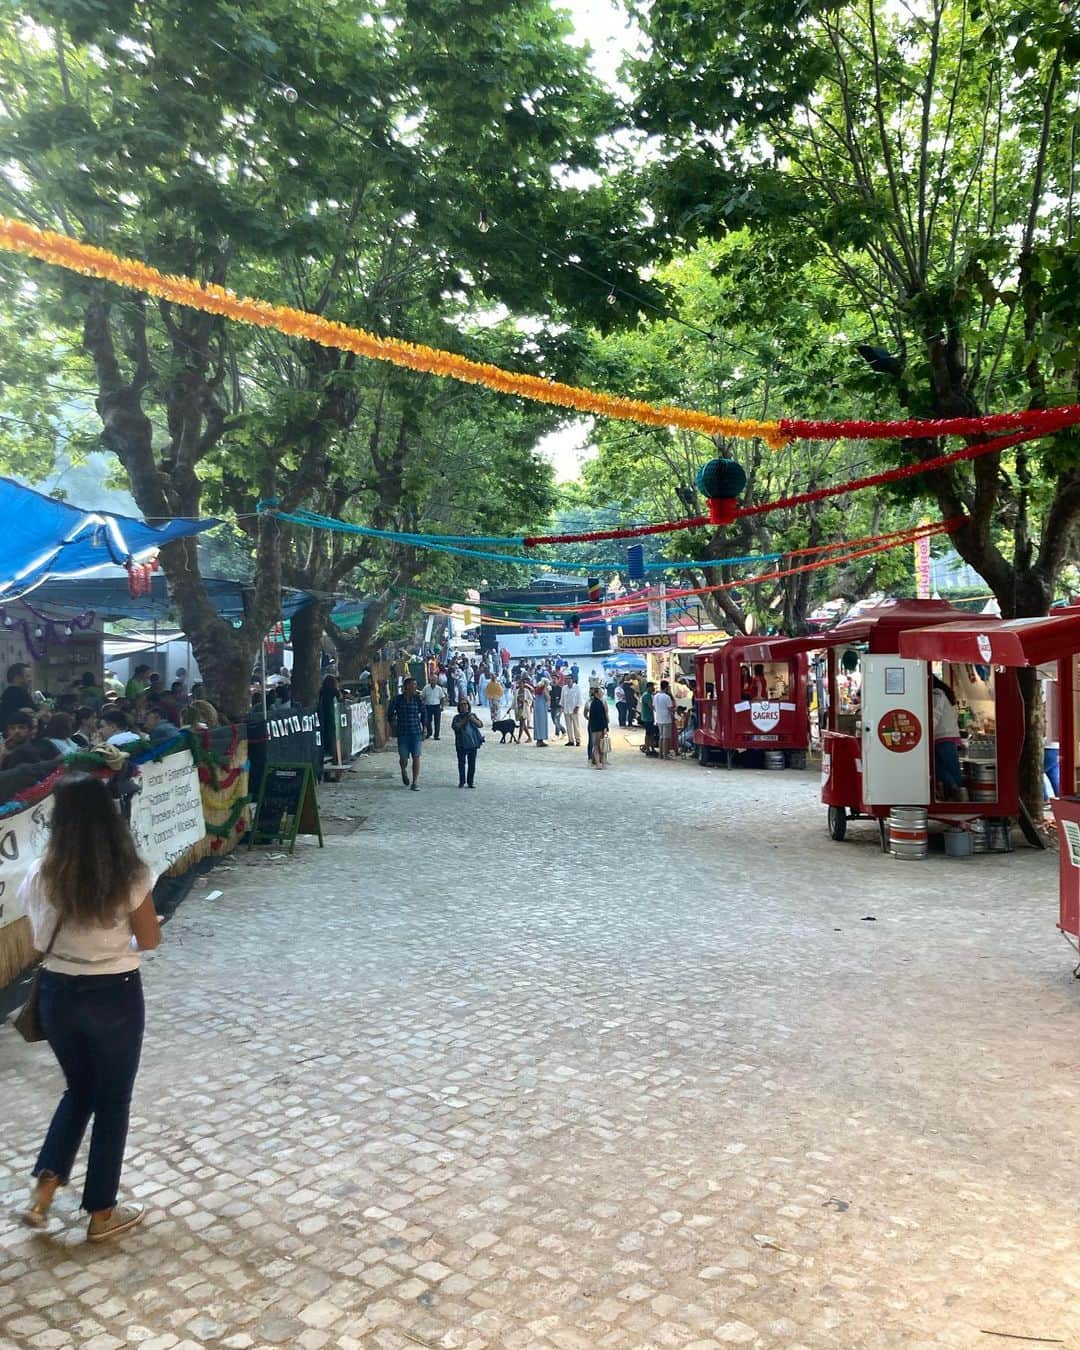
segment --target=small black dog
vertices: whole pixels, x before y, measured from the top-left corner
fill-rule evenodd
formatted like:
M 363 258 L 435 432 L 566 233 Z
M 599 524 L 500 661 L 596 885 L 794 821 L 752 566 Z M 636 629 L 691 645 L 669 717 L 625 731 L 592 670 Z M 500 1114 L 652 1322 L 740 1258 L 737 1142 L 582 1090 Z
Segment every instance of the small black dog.
M 502 744 L 506 743 L 508 735 L 512 741 L 518 727 L 514 719 L 509 718 L 493 721 L 491 727 L 492 731 L 501 733 L 502 739 L 499 743 Z

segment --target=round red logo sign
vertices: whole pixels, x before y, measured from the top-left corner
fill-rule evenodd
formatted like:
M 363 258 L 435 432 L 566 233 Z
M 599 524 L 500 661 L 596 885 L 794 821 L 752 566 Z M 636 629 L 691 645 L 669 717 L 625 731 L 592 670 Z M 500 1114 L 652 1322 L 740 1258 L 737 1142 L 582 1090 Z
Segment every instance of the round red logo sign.
M 905 753 L 917 747 L 922 737 L 922 726 L 918 717 L 912 712 L 902 709 L 896 709 L 886 713 L 880 720 L 877 727 L 878 739 L 886 749 L 899 753 Z

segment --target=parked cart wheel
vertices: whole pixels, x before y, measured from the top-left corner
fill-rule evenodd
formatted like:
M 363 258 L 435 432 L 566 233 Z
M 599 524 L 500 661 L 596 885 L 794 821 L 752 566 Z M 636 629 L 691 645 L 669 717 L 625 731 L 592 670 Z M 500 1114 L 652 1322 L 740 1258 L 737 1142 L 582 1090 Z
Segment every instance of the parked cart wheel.
M 846 808 L 831 806 L 828 809 L 828 827 L 830 836 L 834 841 L 841 842 L 846 838 L 847 817 Z

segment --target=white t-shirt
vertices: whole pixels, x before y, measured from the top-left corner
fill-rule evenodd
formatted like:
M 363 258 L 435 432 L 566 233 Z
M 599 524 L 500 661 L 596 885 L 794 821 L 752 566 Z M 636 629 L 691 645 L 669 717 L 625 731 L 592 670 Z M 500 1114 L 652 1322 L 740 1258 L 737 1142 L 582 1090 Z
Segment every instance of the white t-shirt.
M 120 973 L 138 969 L 141 955 L 133 944 L 130 914 L 138 908 L 156 880 L 151 868 L 147 867 L 129 893 L 126 904 L 117 911 L 116 922 L 111 926 L 84 927 L 65 924 L 61 929 L 45 962 L 45 969 L 69 975 L 98 975 Z M 29 868 L 18 892 L 18 902 L 30 920 L 34 945 L 41 952 L 47 947 L 56 925 L 56 912 L 45 893 L 40 877 L 41 859 L 36 859 Z
M 934 731 L 934 738 L 939 739 L 961 741 L 958 718 L 955 707 L 943 691 L 935 687 L 932 694 L 932 704 Z
M 657 725 L 664 725 L 674 723 L 674 703 L 670 695 L 663 690 L 655 694 L 653 702 L 654 719 Z
M 136 733 L 129 730 L 122 730 L 107 738 L 107 744 L 119 747 L 139 741 L 144 739 Z
M 444 705 L 447 701 L 447 692 L 441 686 L 428 684 L 423 688 L 422 692 L 423 702 L 428 706 L 439 706 Z
M 575 684 L 564 686 L 561 701 L 561 706 L 564 712 L 570 713 L 580 711 L 583 705 L 583 698 L 582 691 L 579 685 Z

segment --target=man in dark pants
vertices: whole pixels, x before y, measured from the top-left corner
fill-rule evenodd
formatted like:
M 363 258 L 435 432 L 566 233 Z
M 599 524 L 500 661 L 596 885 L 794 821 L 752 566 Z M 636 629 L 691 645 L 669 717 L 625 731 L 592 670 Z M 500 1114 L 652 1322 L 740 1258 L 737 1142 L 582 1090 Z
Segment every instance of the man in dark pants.
M 424 734 L 423 704 L 417 690 L 416 680 L 411 677 L 405 680 L 402 692 L 395 697 L 389 708 L 388 718 L 392 732 L 397 739 L 401 777 L 404 785 L 418 792 L 421 748 Z M 412 766 L 412 780 L 410 785 L 408 763 L 411 758 Z

